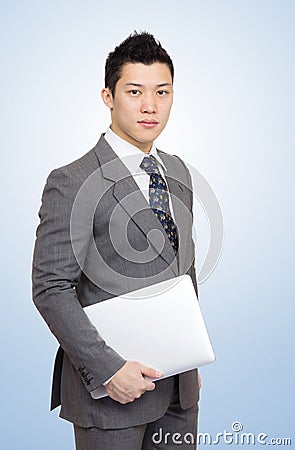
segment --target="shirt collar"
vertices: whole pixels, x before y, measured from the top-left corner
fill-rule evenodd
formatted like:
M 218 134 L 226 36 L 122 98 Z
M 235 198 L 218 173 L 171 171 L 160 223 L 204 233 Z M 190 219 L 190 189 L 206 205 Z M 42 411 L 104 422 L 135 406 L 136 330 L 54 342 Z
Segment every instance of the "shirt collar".
M 157 160 L 164 170 L 167 171 L 166 167 L 163 162 L 158 153 L 158 152 L 154 142 L 149 153 L 150 154 L 146 154 L 139 149 L 135 146 L 129 143 L 120 137 L 114 132 L 113 132 L 109 126 L 104 136 L 104 137 L 108 143 L 123 162 L 132 174 L 134 174 L 142 171 L 140 167 L 143 157 L 153 155 Z

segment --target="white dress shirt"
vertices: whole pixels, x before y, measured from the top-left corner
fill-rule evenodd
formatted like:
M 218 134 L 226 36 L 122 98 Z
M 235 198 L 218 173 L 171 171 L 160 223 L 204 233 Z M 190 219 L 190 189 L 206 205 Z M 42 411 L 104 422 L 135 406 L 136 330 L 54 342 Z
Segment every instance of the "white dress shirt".
M 105 139 L 125 165 L 130 172 L 149 204 L 149 185 L 150 177 L 144 170 L 140 168 L 140 164 L 145 156 L 153 155 L 157 160 L 160 173 L 166 182 L 165 173 L 167 170 L 162 160 L 157 151 L 155 144 L 153 143 L 151 150 L 148 154 L 145 153 L 138 148 L 121 138 L 109 128 L 108 128 L 104 136 Z M 172 217 L 174 219 L 173 209 L 170 194 L 168 191 L 169 199 L 169 204 Z

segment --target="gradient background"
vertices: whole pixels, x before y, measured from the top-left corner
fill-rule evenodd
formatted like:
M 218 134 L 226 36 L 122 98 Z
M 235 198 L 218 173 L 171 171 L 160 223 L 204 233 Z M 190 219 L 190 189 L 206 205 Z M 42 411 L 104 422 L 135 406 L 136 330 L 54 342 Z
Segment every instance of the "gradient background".
M 108 3 L 88 0 L 14 1 L 1 2 L 1 138 L 2 142 L 1 199 L 2 308 L 1 315 L 1 422 L 0 447 L 4 450 L 74 449 L 71 425 L 59 419 L 57 411 L 50 414 L 48 409 L 53 358 L 57 345 L 31 301 L 30 271 L 33 245 L 41 194 L 47 175 L 51 170 L 80 156 L 92 147 L 109 124 L 109 113 L 100 100 L 100 90 L 103 85 L 104 61 L 109 51 L 135 29 L 152 31 L 172 56 L 176 69 L 174 107 L 169 125 L 158 141 L 158 147 L 181 156 L 205 176 L 217 194 L 224 215 L 225 239 L 220 262 L 210 278 L 200 286 L 200 300 L 217 357 L 216 363 L 201 370 L 203 382 L 199 431 L 213 434 L 231 429 L 232 422 L 238 420 L 243 424 L 245 432 L 264 433 L 274 437 L 294 437 L 294 330 L 294 238 L 294 72 L 295 2 L 290 0 L 224 0 L 182 1 L 175 4 L 171 1 L 127 2 L 113 1 Z M 198 231 L 200 243 L 205 241 L 209 235 L 201 224 Z M 218 448 L 229 448 L 224 443 Z

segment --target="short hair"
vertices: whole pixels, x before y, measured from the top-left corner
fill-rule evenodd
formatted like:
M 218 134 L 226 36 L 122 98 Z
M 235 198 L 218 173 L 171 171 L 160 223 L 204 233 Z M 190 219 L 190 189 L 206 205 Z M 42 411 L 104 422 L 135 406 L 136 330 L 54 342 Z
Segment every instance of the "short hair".
M 172 60 L 165 49 L 161 45 L 159 41 L 151 34 L 147 32 L 139 32 L 134 31 L 134 33 L 130 35 L 108 55 L 105 65 L 105 87 L 110 89 L 114 97 L 116 85 L 121 76 L 123 67 L 126 63 L 141 63 L 146 65 L 150 65 L 157 62 L 167 64 L 170 71 L 173 83 L 174 75 L 174 69 Z

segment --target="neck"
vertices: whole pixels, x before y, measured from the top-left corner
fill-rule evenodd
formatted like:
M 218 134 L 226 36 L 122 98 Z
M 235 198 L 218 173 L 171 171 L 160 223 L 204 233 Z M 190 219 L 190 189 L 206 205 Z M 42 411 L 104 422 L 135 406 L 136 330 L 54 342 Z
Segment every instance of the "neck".
M 110 127 L 113 132 L 122 139 L 134 146 L 136 147 L 144 153 L 147 154 L 149 154 L 152 148 L 153 142 L 143 142 L 137 141 L 127 135 L 120 133 L 120 130 L 117 130 L 115 126 L 112 123 Z

